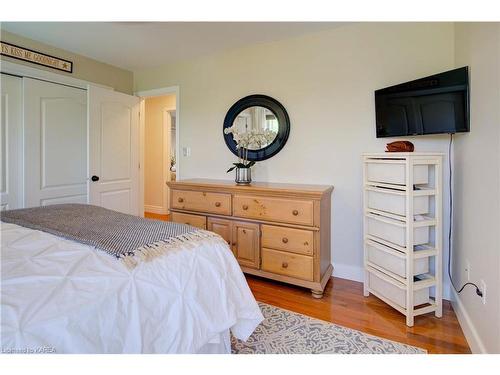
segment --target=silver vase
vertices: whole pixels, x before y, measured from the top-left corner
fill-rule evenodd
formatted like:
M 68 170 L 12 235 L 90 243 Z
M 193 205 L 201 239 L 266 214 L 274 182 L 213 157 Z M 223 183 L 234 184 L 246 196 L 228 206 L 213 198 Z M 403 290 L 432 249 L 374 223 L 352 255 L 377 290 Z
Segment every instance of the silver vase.
M 240 185 L 247 185 L 251 183 L 251 168 L 236 168 L 236 175 L 235 182 Z

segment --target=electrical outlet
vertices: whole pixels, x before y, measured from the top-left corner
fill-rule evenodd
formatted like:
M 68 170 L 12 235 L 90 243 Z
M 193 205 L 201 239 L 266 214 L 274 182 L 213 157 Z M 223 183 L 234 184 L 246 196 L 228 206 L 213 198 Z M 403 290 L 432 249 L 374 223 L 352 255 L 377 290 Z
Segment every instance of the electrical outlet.
M 480 287 L 482 294 L 482 301 L 485 306 L 486 303 L 486 289 L 487 289 L 485 281 L 481 279 L 480 282 Z
M 469 260 L 466 260 L 465 263 L 465 271 L 467 282 L 471 281 L 470 280 L 471 268 Z
M 183 147 L 183 155 L 184 157 L 188 157 L 191 156 L 191 148 L 189 147 Z

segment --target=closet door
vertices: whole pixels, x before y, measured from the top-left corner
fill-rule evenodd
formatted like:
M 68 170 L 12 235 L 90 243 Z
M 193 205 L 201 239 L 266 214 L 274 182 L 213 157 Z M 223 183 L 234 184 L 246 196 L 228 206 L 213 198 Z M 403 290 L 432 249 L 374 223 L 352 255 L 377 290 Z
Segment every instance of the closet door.
M 89 173 L 91 177 L 89 188 L 90 203 L 110 209 L 139 216 L 139 110 L 140 98 L 97 87 L 89 87 Z
M 22 163 L 23 159 L 22 120 L 22 78 L 1 74 L 0 77 L 1 96 L 0 109 L 0 210 L 22 208 L 23 204 L 22 189 Z
M 24 109 L 25 201 L 25 206 L 30 207 L 62 203 L 87 203 L 87 94 L 85 90 L 28 78 L 23 78 Z

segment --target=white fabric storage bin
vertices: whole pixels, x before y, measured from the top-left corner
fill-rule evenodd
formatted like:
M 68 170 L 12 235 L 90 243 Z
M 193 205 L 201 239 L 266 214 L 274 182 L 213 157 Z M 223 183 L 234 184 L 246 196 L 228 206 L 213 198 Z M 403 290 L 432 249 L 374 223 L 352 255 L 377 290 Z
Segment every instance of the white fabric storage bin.
M 386 163 L 368 162 L 366 168 L 368 182 L 369 181 L 389 184 L 406 185 L 406 165 L 403 163 Z M 415 165 L 413 169 L 413 184 L 427 184 L 429 176 L 428 165 Z
M 367 202 L 368 208 L 374 209 L 402 216 L 406 216 L 406 195 L 393 192 L 387 189 L 377 189 L 375 190 L 367 189 Z M 429 196 L 417 196 L 413 198 L 413 207 L 415 215 L 426 214 L 429 212 Z
M 379 215 L 367 214 L 367 234 L 377 237 L 402 247 L 406 247 L 406 224 L 403 222 Z M 413 241 L 413 245 L 419 245 L 429 243 L 429 230 L 427 226 L 420 227 L 414 228 Z
M 390 248 L 382 244 L 366 242 L 366 248 L 368 261 L 374 264 L 403 278 L 406 278 L 406 255 L 396 250 Z M 427 257 L 414 260 L 414 269 L 413 276 L 430 272 L 429 271 L 429 261 Z
M 372 270 L 368 269 L 368 284 L 370 289 L 384 297 L 390 301 L 404 308 L 408 308 L 406 297 L 406 289 L 404 285 L 395 280 L 394 283 L 387 281 L 380 277 Z M 413 296 L 413 307 L 424 304 L 429 303 L 429 288 L 425 288 L 414 291 Z M 400 283 L 400 286 L 396 285 Z

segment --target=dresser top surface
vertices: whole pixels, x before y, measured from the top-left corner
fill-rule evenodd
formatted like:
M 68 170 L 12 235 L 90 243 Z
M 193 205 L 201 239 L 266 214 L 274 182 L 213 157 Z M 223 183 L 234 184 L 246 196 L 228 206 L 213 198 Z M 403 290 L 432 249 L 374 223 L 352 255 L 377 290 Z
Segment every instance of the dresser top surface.
M 218 189 L 226 191 L 232 191 L 242 193 L 267 192 L 279 192 L 285 194 L 289 193 L 294 194 L 302 194 L 308 196 L 321 196 L 324 194 L 329 193 L 333 190 L 333 186 L 329 185 L 290 184 L 286 183 L 253 182 L 249 185 L 237 185 L 234 181 L 228 180 L 204 179 L 185 179 L 187 180 L 174 181 L 166 183 L 171 187 L 176 188 L 188 187 L 195 188 L 201 188 Z
M 438 156 L 442 156 L 446 155 L 444 153 L 436 152 L 379 152 L 377 153 L 363 153 L 363 156 L 368 157 L 384 157 L 388 158 L 393 157 L 400 157 L 413 156 L 417 157 Z

